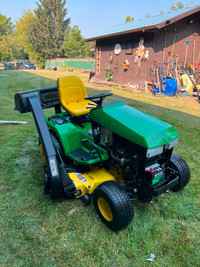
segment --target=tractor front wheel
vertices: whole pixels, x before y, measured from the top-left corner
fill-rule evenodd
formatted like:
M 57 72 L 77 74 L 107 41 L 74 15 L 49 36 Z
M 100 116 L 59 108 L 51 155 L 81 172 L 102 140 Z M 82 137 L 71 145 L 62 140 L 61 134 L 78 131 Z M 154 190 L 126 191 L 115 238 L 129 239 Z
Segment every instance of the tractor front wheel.
M 186 186 L 189 182 L 190 178 L 190 170 L 188 165 L 185 160 L 181 157 L 177 155 L 173 154 L 172 155 L 169 162 L 169 167 L 177 172 L 179 179 L 179 181 L 177 185 L 170 189 L 175 192 L 176 192 L 180 190 Z
M 102 221 L 112 230 L 117 231 L 125 227 L 130 223 L 134 216 L 134 212 L 133 205 L 128 195 L 116 182 L 110 181 L 102 184 L 97 187 L 94 192 L 93 196 L 93 200 L 95 208 Z

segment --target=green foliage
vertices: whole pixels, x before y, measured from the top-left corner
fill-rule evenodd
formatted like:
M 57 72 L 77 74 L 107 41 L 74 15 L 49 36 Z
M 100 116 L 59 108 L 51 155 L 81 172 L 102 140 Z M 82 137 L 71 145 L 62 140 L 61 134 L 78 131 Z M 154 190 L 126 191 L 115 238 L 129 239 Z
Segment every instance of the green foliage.
M 35 53 L 36 62 L 39 63 L 41 67 L 44 67 L 45 60 L 48 59 L 60 57 L 62 56 L 62 46 L 64 38 L 64 34 L 68 31 L 70 19 L 64 19 L 67 13 L 67 9 L 64 7 L 66 2 L 65 0 L 41 0 L 38 2 L 36 2 L 38 7 L 36 8 L 32 17 L 29 16 L 32 14 L 27 14 L 29 19 L 30 24 L 28 25 L 25 37 L 27 41 L 28 49 L 31 53 L 31 54 Z
M 62 46 L 64 38 L 64 34 L 68 31 L 70 19 L 65 19 L 68 10 L 64 7 L 66 0 L 40 0 L 37 4 L 38 7 L 33 12 L 28 9 L 24 11 L 23 15 L 19 19 L 16 24 L 18 40 L 20 44 L 28 55 L 31 60 L 36 63 L 41 68 L 45 68 L 45 60 L 48 59 L 60 57 L 63 55 Z
M 67 58 L 80 57 L 84 57 L 90 55 L 88 54 L 89 50 L 88 47 L 84 41 L 80 31 L 77 25 L 76 25 L 72 27 L 68 33 L 67 32 L 64 39 L 64 43 L 62 47 L 64 52 L 65 57 Z
M 175 2 L 170 3 L 172 4 L 171 5 L 170 11 L 172 11 L 185 8 L 183 4 L 180 0 L 179 0 Z M 193 5 L 193 0 L 192 0 L 188 2 L 187 3 L 187 7 L 189 7 Z
M 8 18 L 0 13 L 0 39 L 1 37 L 1 36 L 10 35 L 14 32 L 14 25 L 11 21 L 11 18 Z
M 43 66 L 39 65 L 44 63 L 42 63 L 42 59 L 40 53 L 36 52 L 31 42 L 31 38 L 34 22 L 36 18 L 35 14 L 30 10 L 28 9 L 24 9 L 22 16 L 16 21 L 16 36 L 17 42 L 22 48 L 27 58 L 27 54 L 32 61 L 36 63 L 41 67 Z
M 27 54 L 25 53 L 23 49 L 19 44 L 16 39 L 17 39 L 15 35 L 12 35 L 8 36 L 2 36 L 0 43 L 0 61 L 4 62 L 9 61 L 16 59 L 23 59 L 27 58 Z
M 113 81 L 113 72 L 110 67 L 111 66 L 109 66 L 105 68 L 106 74 L 105 72 L 106 80 L 107 81 Z
M 3 36 L 1 37 L 0 46 L 0 61 L 4 62 L 12 60 L 13 56 L 13 41 L 11 36 Z
M 4 15 L 0 14 L 0 61 L 9 61 L 13 59 L 13 53 L 14 55 L 16 48 L 16 44 L 13 35 L 14 29 L 14 25 L 11 21 L 11 18 L 6 18 Z
M 172 11 L 184 8 L 184 6 L 180 0 L 176 1 L 178 2 L 172 2 L 171 5 L 170 11 Z
M 13 44 L 13 48 L 12 55 L 13 59 L 29 59 L 29 57 L 28 53 L 25 52 L 23 46 L 20 44 L 17 33 L 15 32 L 12 36 Z
M 95 56 L 95 51 L 96 41 L 90 41 L 92 42 L 87 42 L 86 44 L 88 52 L 88 57 L 94 58 Z
M 66 13 L 67 15 L 67 10 L 64 6 L 66 2 L 65 0 L 40 0 L 40 3 L 37 2 L 38 8 L 35 10 L 36 18 L 34 22 L 32 30 L 32 34 L 30 37 L 31 42 L 35 51 L 39 53 L 44 59 L 48 59 L 60 57 L 62 54 L 62 49 L 61 49 L 63 42 L 65 32 L 68 30 L 70 19 L 65 19 Z

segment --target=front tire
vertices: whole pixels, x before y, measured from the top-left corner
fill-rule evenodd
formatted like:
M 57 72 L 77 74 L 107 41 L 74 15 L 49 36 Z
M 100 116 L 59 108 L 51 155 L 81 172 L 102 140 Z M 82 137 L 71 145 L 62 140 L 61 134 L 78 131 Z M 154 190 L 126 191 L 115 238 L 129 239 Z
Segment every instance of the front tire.
M 102 221 L 107 225 L 107 227 L 111 229 L 111 230 L 118 231 L 125 227 L 130 223 L 134 216 L 134 212 L 132 203 L 128 195 L 116 182 L 110 181 L 102 184 L 97 187 L 94 192 L 93 196 L 93 200 L 95 208 Z
M 172 155 L 169 162 L 169 167 L 177 172 L 177 173 L 179 177 L 179 181 L 177 185 L 170 189 L 173 191 L 176 192 L 182 189 L 189 183 L 190 177 L 190 170 L 188 165 L 185 160 L 181 157 L 177 155 L 173 154 Z

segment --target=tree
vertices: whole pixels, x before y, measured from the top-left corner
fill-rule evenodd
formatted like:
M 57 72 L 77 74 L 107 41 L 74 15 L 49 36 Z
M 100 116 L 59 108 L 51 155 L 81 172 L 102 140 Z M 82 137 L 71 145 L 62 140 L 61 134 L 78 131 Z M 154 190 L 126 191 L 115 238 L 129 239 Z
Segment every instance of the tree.
M 1 37 L 0 46 L 0 61 L 4 62 L 6 61 L 10 61 L 16 59 L 26 59 L 28 58 L 28 54 L 26 54 L 22 46 L 19 43 L 16 34 L 12 34 L 14 35 L 6 35 Z
M 70 19 L 64 19 L 67 13 L 67 9 L 63 6 L 65 6 L 66 0 L 39 0 L 39 2 L 36 2 L 38 7 L 35 11 L 35 15 L 34 22 L 30 27 L 31 35 L 29 36 L 31 45 L 35 51 L 41 58 L 40 60 L 44 63 L 45 59 L 49 59 L 63 56 L 62 55 L 62 47 L 65 33 L 69 30 Z
M 13 33 L 14 29 L 14 25 L 11 21 L 11 18 L 8 18 L 0 13 L 0 37 L 3 36 L 7 35 L 11 35 Z
M 173 11 L 184 8 L 184 6 L 181 2 L 180 0 L 179 0 L 176 2 L 171 3 L 171 7 L 170 11 Z
M 180 9 L 185 8 L 185 7 L 180 0 L 176 1 L 178 2 L 173 2 L 171 3 L 171 7 L 170 11 L 172 11 Z M 193 6 L 193 0 L 192 0 L 188 2 L 187 3 L 187 7 Z
M 16 34 L 15 38 L 16 42 L 21 48 L 21 58 L 27 58 L 27 55 L 33 62 L 38 63 L 42 60 L 40 54 L 35 51 L 31 42 L 32 29 L 34 24 L 34 19 L 35 21 L 36 17 L 34 13 L 28 9 L 24 9 L 22 16 L 16 22 Z
M 65 57 L 69 58 L 76 57 L 83 57 L 88 56 L 89 48 L 85 43 L 81 34 L 81 32 L 78 27 L 77 24 L 70 29 L 70 32 L 65 35 L 64 41 L 65 41 L 62 47 L 63 48 Z
M 95 41 L 91 41 L 91 42 L 86 43 L 86 45 L 88 48 L 88 56 L 94 58 L 95 56 L 95 50 L 96 42 Z
M 8 61 L 12 59 L 13 57 L 13 53 L 15 46 L 15 45 L 12 34 L 13 34 L 14 30 L 14 25 L 11 21 L 11 18 L 7 18 L 7 17 L 1 14 L 0 15 L 0 61 Z
M 126 17 L 126 22 L 134 21 L 134 20 L 133 16 L 132 18 L 129 16 Z
M 14 54 L 12 54 L 13 46 L 12 48 L 13 43 L 10 36 L 3 36 L 1 37 L 0 46 L 0 61 L 4 62 L 9 61 L 12 59 L 12 55 Z

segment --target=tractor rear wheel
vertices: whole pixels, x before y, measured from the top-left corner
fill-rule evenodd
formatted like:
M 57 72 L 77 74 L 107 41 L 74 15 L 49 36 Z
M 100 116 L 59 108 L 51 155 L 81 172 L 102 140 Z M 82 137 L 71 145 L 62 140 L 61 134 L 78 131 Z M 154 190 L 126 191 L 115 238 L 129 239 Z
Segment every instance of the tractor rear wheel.
M 95 190 L 93 194 L 93 200 L 95 208 L 102 221 L 107 225 L 107 227 L 111 229 L 111 230 L 118 231 L 125 227 L 130 223 L 134 216 L 134 212 L 133 205 L 128 195 L 117 183 L 112 181 L 108 181 L 98 186 Z
M 53 132 L 50 132 L 50 134 L 52 141 L 54 147 L 57 155 L 57 159 L 59 164 L 63 161 L 64 163 L 66 160 L 66 158 L 63 150 L 56 136 Z M 41 156 L 42 159 L 45 164 L 46 166 L 47 164 L 45 156 L 43 147 L 41 142 L 39 139 L 39 148 Z
M 61 146 L 59 141 L 55 134 L 52 132 L 50 132 L 50 137 L 51 135 L 52 142 L 56 151 L 58 163 L 61 164 L 59 163 L 65 162 L 66 158 L 62 147 Z
M 169 162 L 169 167 L 173 169 L 177 172 L 179 177 L 179 181 L 177 185 L 170 189 L 173 191 L 176 192 L 180 190 L 186 186 L 189 182 L 190 178 L 190 170 L 188 165 L 185 160 L 181 157 L 177 155 L 173 154 L 172 155 Z

